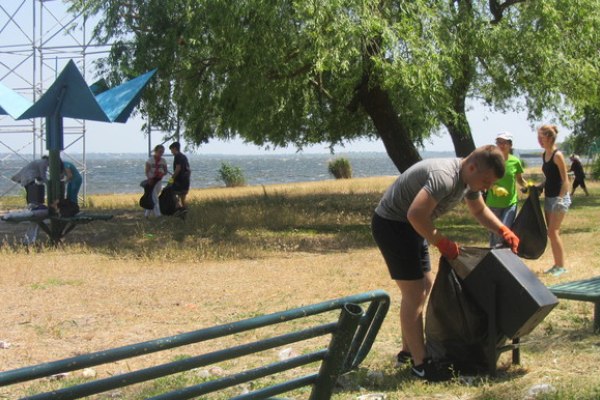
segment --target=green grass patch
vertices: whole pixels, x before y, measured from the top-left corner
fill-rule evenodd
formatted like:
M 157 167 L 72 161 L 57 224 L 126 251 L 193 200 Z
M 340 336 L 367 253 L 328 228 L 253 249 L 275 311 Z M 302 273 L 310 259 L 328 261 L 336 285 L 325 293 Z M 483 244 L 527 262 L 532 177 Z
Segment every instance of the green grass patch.
M 31 284 L 31 288 L 35 290 L 43 290 L 56 287 L 69 286 L 80 286 L 82 283 L 82 281 L 74 280 L 67 280 L 60 278 L 52 278 L 43 282 Z

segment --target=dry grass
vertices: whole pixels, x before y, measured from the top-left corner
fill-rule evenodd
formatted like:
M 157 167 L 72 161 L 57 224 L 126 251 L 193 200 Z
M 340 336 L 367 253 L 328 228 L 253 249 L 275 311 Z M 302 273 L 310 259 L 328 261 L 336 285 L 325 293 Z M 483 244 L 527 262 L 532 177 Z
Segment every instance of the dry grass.
M 373 349 L 355 378 L 364 391 L 341 391 L 335 398 L 351 399 L 368 392 L 384 392 L 388 399 L 420 398 L 461 399 L 521 399 L 534 384 L 550 384 L 559 391 L 539 398 L 599 398 L 600 378 L 595 374 L 600 361 L 599 337 L 591 332 L 593 308 L 589 303 L 563 301 L 527 338 L 522 353 L 522 367 L 505 368 L 496 378 L 480 378 L 469 384 L 425 385 L 410 378 L 407 369 L 395 369 L 392 362 L 401 342 L 397 318 L 399 295 L 370 236 L 369 223 L 372 211 L 392 177 L 258 187 L 200 190 L 192 192 L 189 218 L 184 221 L 173 218 L 144 221 L 137 205 L 138 196 L 92 196 L 90 203 L 95 211 L 113 210 L 115 220 L 78 227 L 59 248 L 42 247 L 28 251 L 13 243 L 23 227 L 1 223 L 6 243 L 1 247 L 0 302 L 2 309 L 0 339 L 13 345 L 8 349 L 0 349 L 0 369 L 10 369 L 88 352 L 161 337 L 378 288 L 386 290 L 392 296 L 392 307 Z M 576 196 L 563 228 L 569 273 L 558 278 L 539 275 L 545 284 L 600 275 L 600 245 L 596 244 L 600 214 L 600 184 L 591 182 L 592 197 Z M 469 245 L 485 245 L 486 237 L 461 208 L 439 221 L 446 233 Z M 97 370 L 103 376 L 207 350 L 211 343 L 151 356 L 147 359 L 116 363 Z M 276 358 L 276 352 L 221 365 L 226 371 Z M 552 264 L 550 250 L 538 260 L 525 262 L 533 271 L 540 272 Z M 383 381 L 375 385 L 366 376 L 368 370 L 384 372 Z M 0 388 L 0 398 L 14 398 L 14 389 Z M 241 336 L 224 340 L 224 344 L 238 343 Z M 501 363 L 508 364 L 508 355 L 502 355 Z

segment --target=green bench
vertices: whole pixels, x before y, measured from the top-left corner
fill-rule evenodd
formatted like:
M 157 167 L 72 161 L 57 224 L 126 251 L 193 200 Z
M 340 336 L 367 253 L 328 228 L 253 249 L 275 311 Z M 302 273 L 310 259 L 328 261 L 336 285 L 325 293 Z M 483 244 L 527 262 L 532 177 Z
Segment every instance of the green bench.
M 385 291 L 377 290 L 346 297 L 177 335 L 8 371 L 0 372 L 0 387 L 31 381 L 69 372 L 202 342 L 209 342 L 210 352 L 119 374 L 81 380 L 72 386 L 64 383 L 41 394 L 34 388 L 34 394 L 25 398 L 32 400 L 49 399 L 76 399 L 144 382 L 148 382 L 189 371 L 296 343 L 304 342 L 308 348 L 280 361 L 242 368 L 242 361 L 233 363 L 243 371 L 192 382 L 183 380 L 183 387 L 171 387 L 160 384 L 160 394 L 153 393 L 151 399 L 192 399 L 249 382 L 256 383 L 251 392 L 234 394 L 234 399 L 265 399 L 305 387 L 311 387 L 310 394 L 304 392 L 300 397 L 315 400 L 329 400 L 339 376 L 356 368 L 368 354 L 389 308 L 390 299 Z M 278 324 L 277 336 L 265 337 L 264 333 L 255 333 L 257 329 Z M 236 345 L 228 347 L 219 346 L 218 338 L 235 338 Z M 246 339 L 239 337 L 242 332 L 252 333 Z M 33 391 L 31 387 L 18 389 Z
M 586 301 L 594 303 L 594 319 L 593 326 L 594 332 L 600 332 L 600 277 L 596 277 L 590 279 L 568 282 L 555 285 L 549 287 L 550 291 L 557 297 L 572 300 Z
M 77 226 L 95 221 L 106 221 L 112 219 L 114 215 L 108 214 L 100 214 L 81 212 L 72 217 L 48 216 L 38 216 L 10 215 L 10 214 L 2 216 L 3 221 L 10 223 L 35 222 L 48 236 L 53 244 L 57 243 Z

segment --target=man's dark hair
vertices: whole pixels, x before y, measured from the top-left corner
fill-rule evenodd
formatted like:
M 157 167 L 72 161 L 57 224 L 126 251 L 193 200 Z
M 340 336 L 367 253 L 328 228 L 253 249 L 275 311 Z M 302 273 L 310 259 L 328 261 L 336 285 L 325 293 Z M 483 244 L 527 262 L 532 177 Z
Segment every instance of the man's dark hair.
M 179 142 L 175 141 L 177 142 L 173 142 L 169 147 L 169 149 L 173 149 L 174 148 L 179 151 L 180 151 L 181 146 Z
M 497 146 L 491 145 L 485 145 L 474 150 L 467 158 L 474 163 L 481 171 L 489 170 L 493 170 L 495 176 L 499 179 L 504 176 L 505 170 L 505 161 L 502 153 Z

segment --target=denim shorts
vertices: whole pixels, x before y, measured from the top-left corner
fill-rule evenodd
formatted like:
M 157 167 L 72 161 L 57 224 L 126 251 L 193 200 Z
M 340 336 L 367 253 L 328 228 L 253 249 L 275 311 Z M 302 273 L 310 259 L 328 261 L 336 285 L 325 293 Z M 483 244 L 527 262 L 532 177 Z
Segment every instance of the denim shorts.
M 545 197 L 544 208 L 545 212 L 566 213 L 571 205 L 571 201 L 569 193 L 566 193 L 564 197 Z

